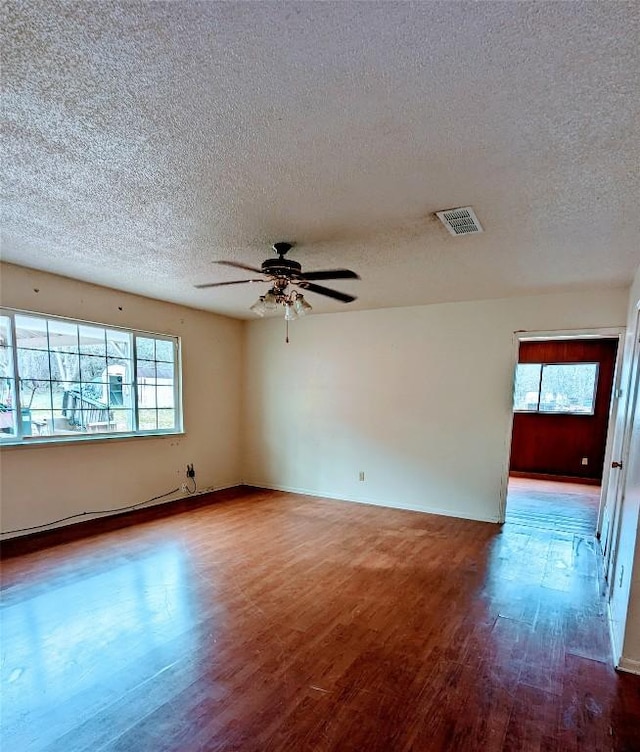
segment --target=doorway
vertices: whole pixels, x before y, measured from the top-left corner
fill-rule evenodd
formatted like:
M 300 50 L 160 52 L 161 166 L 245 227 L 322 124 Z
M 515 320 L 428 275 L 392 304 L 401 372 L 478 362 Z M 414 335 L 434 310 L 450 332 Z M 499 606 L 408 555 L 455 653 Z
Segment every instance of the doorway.
M 603 476 L 608 477 L 608 437 L 620 334 L 616 331 L 614 336 L 602 334 L 518 335 L 512 429 L 506 489 L 505 521 L 549 530 L 590 536 L 597 535 L 600 516 Z

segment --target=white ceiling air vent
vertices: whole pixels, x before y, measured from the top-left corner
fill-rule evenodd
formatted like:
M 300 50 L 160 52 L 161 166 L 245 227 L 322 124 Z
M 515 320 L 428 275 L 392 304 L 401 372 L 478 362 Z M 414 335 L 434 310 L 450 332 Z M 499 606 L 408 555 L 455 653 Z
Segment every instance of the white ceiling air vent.
M 456 236 L 482 233 L 483 229 L 479 221 L 471 207 L 464 207 L 435 212 L 437 216 L 448 230 L 450 234 Z

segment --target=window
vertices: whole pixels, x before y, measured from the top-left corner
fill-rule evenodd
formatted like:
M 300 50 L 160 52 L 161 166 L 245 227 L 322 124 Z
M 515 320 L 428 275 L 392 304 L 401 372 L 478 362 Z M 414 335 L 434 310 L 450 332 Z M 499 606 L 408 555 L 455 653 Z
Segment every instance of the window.
M 4 310 L 0 312 L 0 443 L 20 443 L 43 438 L 64 440 L 111 435 L 137 435 L 173 433 L 182 431 L 180 403 L 179 340 L 175 337 L 107 327 L 79 321 Z
M 556 364 L 522 363 L 517 365 L 514 394 L 514 410 L 520 412 L 593 415 L 594 410 L 598 371 L 598 363 L 562 363 Z

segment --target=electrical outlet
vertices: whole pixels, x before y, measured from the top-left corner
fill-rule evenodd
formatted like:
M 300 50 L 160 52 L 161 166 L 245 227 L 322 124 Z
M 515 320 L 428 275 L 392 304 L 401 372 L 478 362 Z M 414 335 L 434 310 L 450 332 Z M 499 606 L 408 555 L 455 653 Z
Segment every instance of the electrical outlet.
M 365 475 L 364 471 L 360 471 L 359 474 L 359 481 L 364 481 L 365 479 Z
M 180 489 L 182 493 L 187 493 L 188 491 L 187 485 L 186 483 L 182 483 Z
M 581 461 L 581 465 L 586 466 L 588 465 L 588 457 L 582 457 Z

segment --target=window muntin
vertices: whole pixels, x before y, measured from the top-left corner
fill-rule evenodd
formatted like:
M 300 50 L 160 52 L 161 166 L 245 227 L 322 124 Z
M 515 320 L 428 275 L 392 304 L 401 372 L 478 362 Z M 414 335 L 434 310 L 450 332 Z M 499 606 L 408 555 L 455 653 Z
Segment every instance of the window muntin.
M 594 415 L 598 373 L 598 363 L 579 363 L 521 363 L 517 365 L 514 392 L 514 411 L 550 414 Z
M 19 443 L 41 438 L 65 440 L 115 434 L 134 435 L 172 433 L 181 432 L 179 341 L 176 337 L 115 328 L 71 320 L 4 310 L 0 315 L 0 443 Z
M 0 436 L 12 438 L 17 435 L 17 415 L 15 407 L 16 403 L 15 386 L 16 388 L 14 362 L 12 325 L 10 316 L 0 315 Z

